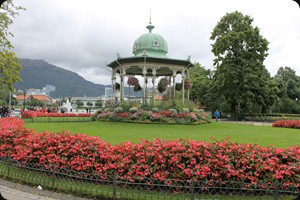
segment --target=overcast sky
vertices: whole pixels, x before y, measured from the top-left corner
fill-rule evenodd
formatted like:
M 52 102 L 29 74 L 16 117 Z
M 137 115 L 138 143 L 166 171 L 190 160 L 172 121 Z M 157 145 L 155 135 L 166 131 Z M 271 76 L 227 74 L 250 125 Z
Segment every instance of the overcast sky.
M 14 51 L 19 58 L 42 59 L 50 63 L 75 72 L 92 82 L 103 84 L 111 84 L 111 72 L 105 65 L 116 59 L 117 53 L 123 57 L 132 56 L 132 49 L 134 41 L 140 36 L 147 31 L 146 27 L 149 22 L 149 13 L 151 8 L 152 23 L 156 28 L 152 31 L 159 34 L 165 38 L 168 44 L 168 58 L 186 59 L 191 54 L 191 62 L 197 62 L 209 69 L 214 69 L 211 48 L 212 42 L 209 38 L 213 29 L 223 16 L 231 12 L 238 11 L 250 16 L 254 19 L 253 25 L 260 28 L 260 34 L 269 41 L 269 54 L 264 63 L 273 77 L 280 66 L 289 66 L 300 76 L 300 10 L 298 4 L 291 0 L 183 0 L 111 0 L 107 1 L 91 0 L 14 0 L 14 4 L 24 6 L 27 11 L 20 11 L 20 15 L 15 18 L 14 23 L 10 28 L 14 35 L 11 40 L 15 48 Z

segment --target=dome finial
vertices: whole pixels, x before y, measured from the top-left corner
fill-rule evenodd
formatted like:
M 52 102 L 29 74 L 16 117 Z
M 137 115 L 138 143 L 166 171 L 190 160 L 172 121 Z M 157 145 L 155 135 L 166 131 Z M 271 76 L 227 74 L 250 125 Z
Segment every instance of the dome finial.
M 150 34 L 152 31 L 153 28 L 154 30 L 154 26 L 152 25 L 151 18 L 151 7 L 150 10 L 150 14 L 149 25 L 146 27 L 149 31 Z
M 149 24 L 151 24 L 151 7 L 150 10 L 150 17 L 149 22 L 150 20 Z

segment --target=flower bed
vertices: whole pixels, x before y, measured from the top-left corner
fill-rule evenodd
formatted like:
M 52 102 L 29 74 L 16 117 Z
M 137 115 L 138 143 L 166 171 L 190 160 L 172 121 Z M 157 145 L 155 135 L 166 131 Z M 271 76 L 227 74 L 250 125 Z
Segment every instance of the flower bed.
M 20 161 L 33 163 L 42 165 L 49 170 L 52 167 L 75 170 L 81 172 L 86 172 L 102 174 L 110 174 L 117 173 L 118 177 L 128 179 L 133 182 L 132 178 L 137 176 L 151 178 L 155 178 L 164 181 L 171 179 L 182 180 L 192 179 L 212 183 L 226 181 L 237 181 L 259 185 L 259 183 L 272 183 L 277 180 L 285 186 L 300 186 L 300 147 L 282 148 L 277 148 L 271 147 L 264 148 L 258 145 L 233 143 L 228 140 L 222 141 L 215 141 L 211 143 L 189 140 L 185 140 L 167 141 L 163 139 L 155 139 L 152 141 L 141 140 L 137 145 L 131 142 L 122 143 L 114 146 L 98 138 L 80 134 L 73 135 L 67 131 L 63 131 L 57 134 L 50 132 L 36 133 L 23 127 L 23 122 L 18 119 L 12 118 L 5 118 L 0 120 L 0 156 L 7 157 Z
M 160 111 L 153 109 L 155 111 L 137 110 L 133 112 L 124 112 L 120 109 L 116 108 L 114 112 L 110 111 L 103 111 L 97 112 L 93 118 L 102 121 L 113 121 L 124 122 L 147 123 L 152 123 L 175 124 L 191 124 L 195 125 L 208 123 L 212 121 L 210 121 L 210 116 L 204 112 L 199 111 L 195 112 L 188 112 L 190 111 L 185 112 L 177 113 L 177 111 L 172 113 L 171 111 L 167 110 Z
M 271 125 L 274 127 L 280 127 L 289 128 L 293 128 L 300 129 L 300 120 L 280 120 L 275 122 Z
M 80 114 L 74 113 L 49 113 L 36 111 L 28 110 L 21 114 L 21 118 L 27 118 L 44 117 L 91 117 L 92 114 L 90 113 L 78 113 Z

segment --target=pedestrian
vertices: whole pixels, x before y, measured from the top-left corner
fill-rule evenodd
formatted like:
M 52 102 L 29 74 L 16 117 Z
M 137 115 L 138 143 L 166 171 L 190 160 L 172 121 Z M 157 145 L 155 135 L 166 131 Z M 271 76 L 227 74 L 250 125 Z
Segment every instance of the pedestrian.
M 218 121 L 219 116 L 220 118 L 220 113 L 217 109 L 214 113 L 214 116 L 216 120 L 217 123 Z

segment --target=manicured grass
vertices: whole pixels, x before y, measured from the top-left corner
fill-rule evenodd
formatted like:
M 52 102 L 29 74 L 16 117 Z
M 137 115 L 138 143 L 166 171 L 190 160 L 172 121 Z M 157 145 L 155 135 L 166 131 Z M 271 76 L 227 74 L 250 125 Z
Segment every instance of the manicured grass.
M 82 133 L 93 136 L 97 136 L 106 141 L 112 144 L 116 144 L 127 141 L 138 142 L 140 138 L 151 140 L 154 138 L 163 138 L 167 140 L 175 140 L 179 138 L 186 138 L 194 140 L 212 142 L 211 138 L 218 140 L 223 140 L 228 136 L 232 142 L 258 144 L 265 147 L 271 145 L 278 148 L 284 147 L 299 146 L 300 144 L 300 133 L 299 129 L 278 128 L 265 126 L 258 126 L 238 124 L 218 122 L 214 122 L 207 124 L 195 126 L 191 125 L 175 125 L 153 124 L 142 124 L 113 122 L 73 122 L 63 123 L 26 123 L 24 127 L 32 128 L 40 132 L 47 130 L 53 132 L 59 132 L 62 130 L 68 130 L 72 133 Z

